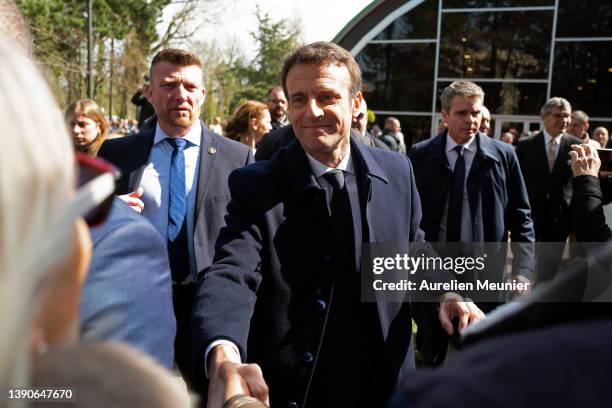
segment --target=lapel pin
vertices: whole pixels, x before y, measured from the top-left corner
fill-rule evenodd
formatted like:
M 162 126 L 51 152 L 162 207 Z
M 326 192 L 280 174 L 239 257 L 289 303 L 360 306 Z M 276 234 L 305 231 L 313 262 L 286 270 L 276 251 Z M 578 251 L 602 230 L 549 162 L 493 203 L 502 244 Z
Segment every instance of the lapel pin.
M 214 147 L 209 147 L 208 149 L 208 153 L 211 154 L 215 154 L 217 151 L 218 150 Z

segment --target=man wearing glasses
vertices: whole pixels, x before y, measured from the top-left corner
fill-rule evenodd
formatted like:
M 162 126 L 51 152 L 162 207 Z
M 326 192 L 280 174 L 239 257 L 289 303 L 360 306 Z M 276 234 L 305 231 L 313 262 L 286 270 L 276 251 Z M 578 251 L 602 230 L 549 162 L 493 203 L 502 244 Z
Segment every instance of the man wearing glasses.
M 570 233 L 571 221 L 569 209 L 572 194 L 570 158 L 569 153 L 573 144 L 581 144 L 580 140 L 566 132 L 571 120 L 572 107 L 565 98 L 553 97 L 546 102 L 540 111 L 544 127 L 540 133 L 519 141 L 516 151 L 528 193 L 537 242 L 560 243 L 556 245 L 545 244 L 546 248 L 540 247 L 538 263 L 538 281 L 553 279 L 560 264 L 565 242 Z

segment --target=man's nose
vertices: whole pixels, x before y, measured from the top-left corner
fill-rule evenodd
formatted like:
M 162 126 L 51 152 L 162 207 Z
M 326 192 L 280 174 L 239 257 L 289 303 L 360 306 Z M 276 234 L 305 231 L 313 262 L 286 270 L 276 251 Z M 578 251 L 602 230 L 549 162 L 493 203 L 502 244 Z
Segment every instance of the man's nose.
M 175 98 L 180 101 L 183 101 L 187 99 L 188 92 L 182 83 L 175 88 Z
M 318 117 L 323 116 L 323 110 L 319 107 L 317 102 L 315 98 L 311 98 L 308 100 L 307 107 L 307 113 L 313 117 Z
M 72 129 L 73 133 L 77 134 L 81 132 L 81 127 L 77 124 L 75 124 Z

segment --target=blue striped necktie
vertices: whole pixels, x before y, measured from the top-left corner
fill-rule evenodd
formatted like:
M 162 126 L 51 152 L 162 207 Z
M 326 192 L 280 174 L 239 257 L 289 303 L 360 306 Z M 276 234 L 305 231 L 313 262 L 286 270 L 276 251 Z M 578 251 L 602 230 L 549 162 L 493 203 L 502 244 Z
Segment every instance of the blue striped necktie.
M 182 227 L 186 213 L 186 198 L 185 175 L 185 166 L 184 149 L 187 143 L 185 139 L 180 138 L 167 138 L 168 142 L 173 146 L 173 151 L 171 159 L 171 166 L 169 184 L 169 202 L 168 225 L 168 237 L 169 241 L 174 241 L 178 235 Z

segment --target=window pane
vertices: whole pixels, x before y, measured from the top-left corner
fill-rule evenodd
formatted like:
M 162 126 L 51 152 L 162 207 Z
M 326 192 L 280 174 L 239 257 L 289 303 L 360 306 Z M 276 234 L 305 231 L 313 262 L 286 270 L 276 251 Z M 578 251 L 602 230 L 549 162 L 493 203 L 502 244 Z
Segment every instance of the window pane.
M 493 12 L 447 13 L 443 14 L 442 23 L 439 77 L 466 78 L 474 77 L 487 78 L 514 78 L 547 79 L 553 15 L 553 11 L 532 11 L 528 12 Z
M 438 0 L 428 0 L 398 18 L 374 38 L 374 40 L 419 39 L 435 39 L 437 35 L 437 22 Z
M 555 49 L 555 56 L 551 96 L 562 96 L 569 100 L 574 109 L 583 110 L 592 116 L 607 117 L 612 117 L 611 93 L 612 85 L 612 42 L 578 42 L 574 43 L 557 43 Z
M 477 83 L 485 91 L 485 99 L 484 103 L 492 114 L 517 115 L 529 115 L 538 116 L 541 107 L 546 101 L 547 84 L 519 83 Z M 443 89 L 451 83 L 447 82 L 438 82 L 438 89 L 437 110 L 441 111 L 439 97 Z
M 557 32 L 557 37 L 612 37 L 612 2 L 609 0 L 590 0 L 585 2 L 572 0 L 560 0 L 558 13 Z
M 411 145 L 421 140 L 431 137 L 431 116 L 416 116 L 394 115 L 400 122 L 402 131 L 407 148 L 408 150 Z M 375 123 L 383 130 L 386 119 L 391 115 L 376 115 Z
M 435 50 L 435 44 L 370 44 L 359 53 L 356 59 L 362 70 L 364 85 L 364 94 L 369 107 L 373 110 L 382 110 L 431 112 Z
M 550 6 L 554 6 L 554 0 L 444 0 L 443 5 L 444 8 L 465 8 L 488 7 L 517 7 Z M 574 1 L 576 0 L 569 0 Z

